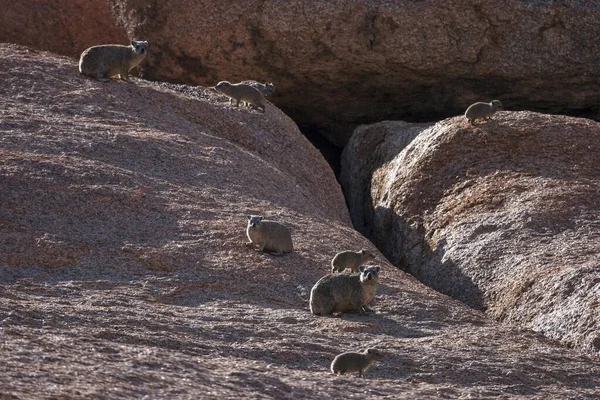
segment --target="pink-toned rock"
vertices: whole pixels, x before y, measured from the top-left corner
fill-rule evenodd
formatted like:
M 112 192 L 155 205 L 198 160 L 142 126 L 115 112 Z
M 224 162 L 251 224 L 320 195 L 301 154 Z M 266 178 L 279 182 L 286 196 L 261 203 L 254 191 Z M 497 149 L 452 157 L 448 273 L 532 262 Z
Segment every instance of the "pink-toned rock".
M 590 120 L 525 112 L 500 112 L 492 121 L 473 127 L 462 117 L 451 118 L 435 124 L 413 124 L 389 122 L 359 127 L 344 152 L 342 163 L 342 180 L 355 226 L 372 239 L 390 260 L 428 285 L 487 313 L 498 320 L 534 330 L 578 348 L 594 352 L 600 351 L 600 316 L 597 310 L 600 303 L 600 132 L 598 123 Z
M 392 119 L 433 120 L 464 113 L 467 106 L 477 101 L 500 100 L 511 109 L 527 107 L 550 112 L 582 113 L 599 118 L 600 93 L 595 89 L 600 76 L 600 23 L 600 7 L 593 1 L 450 0 L 444 1 L 302 0 L 276 1 L 250 0 L 231 4 L 220 0 L 180 1 L 175 6 L 171 1 L 111 0 L 116 14 L 130 36 L 142 37 L 152 42 L 153 51 L 144 67 L 145 75 L 154 79 L 214 86 L 220 80 L 238 81 L 249 79 L 275 82 L 277 91 L 272 100 L 300 124 L 316 128 L 337 145 L 345 144 L 356 124 Z
M 534 334 L 487 322 L 483 314 L 432 290 L 390 265 L 365 238 L 352 229 L 342 193 L 329 167 L 288 117 L 268 102 L 265 114 L 232 107 L 225 97 L 206 89 L 142 81 L 101 83 L 79 75 L 76 60 L 0 44 L 0 379 L 2 398 L 356 398 L 375 397 L 428 399 L 442 397 L 593 398 L 600 389 L 599 361 Z M 311 286 L 330 269 L 330 260 L 340 249 L 365 248 L 374 253 L 383 269 L 374 308 L 378 312 L 364 317 L 350 314 L 337 318 L 314 317 L 307 308 Z M 244 246 L 246 214 L 261 213 L 290 227 L 294 241 L 294 252 L 281 257 L 260 254 Z M 387 358 L 370 369 L 368 384 L 353 377 L 334 378 L 328 368 L 335 354 L 367 347 L 384 349 Z
M 109 0 L 4 0 L 1 5 L 2 9 L 0 13 L 0 42 L 16 43 L 78 58 L 82 51 L 93 45 L 114 43 L 127 45 L 129 41 L 122 27 L 118 26 L 109 6 Z

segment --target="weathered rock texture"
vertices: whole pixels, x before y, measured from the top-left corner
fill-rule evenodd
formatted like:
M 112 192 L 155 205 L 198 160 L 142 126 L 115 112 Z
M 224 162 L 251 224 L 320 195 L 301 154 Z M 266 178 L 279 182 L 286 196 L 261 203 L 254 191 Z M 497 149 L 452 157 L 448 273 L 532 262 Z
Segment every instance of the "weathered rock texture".
M 144 68 L 148 78 L 191 84 L 213 84 L 224 79 L 232 81 L 250 79 L 275 82 L 278 90 L 272 100 L 300 124 L 315 126 L 339 146 L 346 143 L 352 130 L 358 124 L 392 119 L 430 121 L 461 113 L 473 102 L 497 98 L 514 110 L 525 107 L 548 112 L 563 112 L 599 116 L 600 93 L 595 89 L 600 76 L 600 23 L 600 3 L 591 1 L 450 0 L 446 1 L 298 0 L 289 1 L 251 0 L 232 4 L 218 0 L 180 1 L 175 7 L 170 1 L 110 0 L 129 36 L 143 37 L 152 43 L 153 49 Z
M 16 43 L 78 58 L 82 51 L 93 45 L 114 43 L 125 45 L 129 43 L 123 28 L 117 25 L 116 21 L 112 14 L 108 0 L 3 0 L 1 4 L 2 8 L 0 14 L 0 42 Z
M 509 396 L 513 398 L 594 398 L 600 389 L 600 360 L 574 351 L 532 333 L 488 323 L 482 314 L 430 289 L 390 265 L 365 238 L 352 229 L 339 186 L 319 153 L 307 142 L 290 119 L 269 103 L 265 114 L 231 107 L 227 99 L 209 90 L 135 80 L 135 84 L 98 82 L 78 75 L 76 61 L 12 46 L 0 46 L 0 249 L 0 392 L 3 398 L 163 398 L 176 399 L 223 398 L 441 398 Z M 330 260 L 337 251 L 348 248 L 373 250 L 383 268 L 373 316 L 346 315 L 340 318 L 315 317 L 307 310 L 310 287 L 329 270 Z M 296 251 L 283 257 L 264 256 L 244 246 L 245 214 L 261 213 L 289 225 Z M 369 370 L 367 381 L 350 376 L 334 378 L 328 369 L 335 354 L 368 346 L 382 348 L 387 358 Z
M 472 127 L 461 117 L 448 119 L 433 125 L 386 122 L 358 128 L 342 156 L 342 180 L 355 226 L 374 241 L 390 260 L 428 285 L 487 313 L 496 319 L 532 329 L 581 349 L 598 352 L 600 346 L 600 124 L 590 120 L 525 112 L 501 112 L 491 121 Z

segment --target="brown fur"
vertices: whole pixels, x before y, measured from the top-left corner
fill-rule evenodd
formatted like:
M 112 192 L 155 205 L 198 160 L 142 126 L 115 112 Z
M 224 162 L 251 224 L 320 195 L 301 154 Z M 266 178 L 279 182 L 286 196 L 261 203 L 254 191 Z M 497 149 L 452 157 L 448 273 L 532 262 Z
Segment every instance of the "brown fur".
M 378 275 L 380 270 L 380 266 L 371 266 L 367 267 L 359 267 L 360 274 L 350 274 L 344 273 L 324 276 L 313 286 L 310 296 L 310 309 L 313 314 L 318 315 L 328 315 L 334 313 L 340 313 L 349 311 L 363 314 L 367 311 L 370 311 L 367 306 L 374 296 L 378 285 Z
M 344 271 L 347 268 L 351 269 L 351 271 L 355 273 L 359 271 L 359 267 L 366 262 L 375 259 L 374 255 L 366 250 L 363 249 L 358 252 L 351 251 L 347 251 L 339 252 L 333 259 L 331 263 L 332 267 L 332 273 Z
M 213 88 L 221 93 L 236 101 L 236 107 L 239 107 L 240 102 L 244 102 L 262 110 L 264 114 L 265 111 L 265 100 L 261 92 L 252 86 L 240 83 L 236 84 L 232 84 L 226 81 L 221 81 Z
M 258 246 L 257 251 L 262 252 L 266 250 L 271 252 L 275 255 L 281 255 L 285 253 L 293 252 L 293 245 L 291 235 L 289 229 L 283 225 L 277 222 L 268 220 L 264 220 L 262 216 L 252 215 L 248 217 L 247 236 L 250 241 L 246 244 L 253 247 Z
M 263 83 L 255 81 L 244 81 L 240 83 L 246 84 L 255 88 L 261 92 L 265 98 L 266 97 L 274 94 L 275 90 L 275 87 L 273 83 Z
M 475 124 L 476 120 L 483 119 L 490 120 L 492 115 L 498 111 L 503 110 L 503 106 L 499 100 L 494 100 L 489 103 L 479 102 L 475 103 L 468 107 L 465 113 L 465 116 L 469 123 L 473 125 Z
M 331 372 L 335 374 L 341 374 L 353 372 L 358 372 L 360 377 L 364 377 L 364 374 L 374 361 L 383 359 L 384 354 L 378 350 L 374 349 L 367 349 L 360 353 L 352 352 L 348 352 L 337 355 L 331 363 Z
M 126 46 L 113 44 L 94 46 L 89 48 L 82 52 L 79 63 L 79 70 L 81 74 L 95 78 L 101 81 L 108 81 L 112 76 L 120 75 L 120 79 L 129 82 L 129 71 L 141 63 L 146 58 L 148 43 L 145 41 L 132 41 L 130 46 Z

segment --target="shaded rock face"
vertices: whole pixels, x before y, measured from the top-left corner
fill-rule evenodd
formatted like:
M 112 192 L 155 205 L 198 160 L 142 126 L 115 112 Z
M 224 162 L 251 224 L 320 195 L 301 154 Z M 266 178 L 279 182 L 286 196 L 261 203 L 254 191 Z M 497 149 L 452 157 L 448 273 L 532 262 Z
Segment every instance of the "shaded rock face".
M 15 43 L 74 57 L 79 57 L 82 51 L 93 45 L 114 43 L 127 45 L 129 41 L 122 27 L 118 26 L 111 12 L 109 0 L 3 0 L 0 15 L 0 42 Z
M 512 0 L 500 2 L 494 0 L 404 1 L 387 2 L 338 0 L 334 1 L 243 1 L 233 5 L 219 1 L 181 1 L 175 8 L 169 1 L 110 0 L 129 36 L 144 37 L 152 43 L 153 49 L 143 70 L 148 78 L 193 84 L 212 85 L 221 80 L 239 81 L 249 79 L 275 82 L 278 90 L 272 100 L 302 126 L 315 126 L 338 146 L 344 145 L 355 125 L 391 119 L 430 121 L 462 113 L 472 102 L 499 99 L 512 110 L 525 108 L 553 113 L 557 112 L 599 117 L 600 94 L 594 89 L 600 73 L 596 66 L 600 63 L 600 4 L 586 0 L 562 2 Z
M 428 285 L 487 313 L 498 320 L 533 329 L 577 347 L 596 352 L 600 350 L 600 319 L 597 309 L 600 296 L 600 132 L 598 123 L 590 120 L 525 112 L 501 112 L 491 121 L 472 127 L 461 117 L 448 119 L 433 125 L 386 122 L 358 128 L 342 156 L 342 180 L 355 226 L 374 241 L 390 260 Z
M 341 191 L 327 164 L 286 115 L 267 103 L 266 114 L 232 107 L 227 98 L 210 90 L 134 79 L 135 85 L 117 81 L 104 83 L 80 76 L 75 60 L 10 45 L 0 45 L 0 228 L 0 327 L 3 335 L 0 356 L 0 393 L 9 398 L 299 398 L 363 398 L 367 393 L 389 398 L 490 397 L 508 395 L 514 398 L 594 398 L 600 389 L 600 366 L 598 360 L 568 349 L 535 334 L 489 323 L 483 314 L 428 288 L 388 263 L 369 241 L 352 229 Z M 378 312 L 364 317 L 350 314 L 337 318 L 315 317 L 307 310 L 311 286 L 329 271 L 331 258 L 343 248 L 372 250 L 383 269 L 373 309 Z M 295 252 L 279 257 L 260 254 L 244 246 L 246 214 L 261 213 L 290 227 Z M 374 346 L 384 350 L 387 357 L 368 371 L 369 387 L 351 375 L 333 379 L 328 367 L 336 354 Z

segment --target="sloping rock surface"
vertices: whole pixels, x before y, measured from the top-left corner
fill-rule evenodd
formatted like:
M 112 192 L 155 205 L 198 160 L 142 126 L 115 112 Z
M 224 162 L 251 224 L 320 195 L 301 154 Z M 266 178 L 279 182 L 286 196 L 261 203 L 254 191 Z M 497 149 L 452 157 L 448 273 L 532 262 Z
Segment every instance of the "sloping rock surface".
M 335 0 L 331 1 L 309 0 L 276 1 L 250 0 L 233 4 L 219 0 L 171 2 L 167 1 L 111 0 L 116 15 L 130 36 L 149 40 L 153 46 L 144 69 L 147 78 L 183 83 L 212 85 L 221 80 L 238 81 L 252 79 L 274 81 L 278 88 L 273 101 L 300 124 L 316 128 L 337 145 L 344 145 L 356 125 L 391 119 L 430 121 L 462 113 L 473 102 L 498 98 L 513 109 L 525 108 L 554 113 L 565 112 L 599 118 L 600 93 L 595 88 L 599 79 L 600 49 L 600 2 L 585 0 L 563 1 L 478 0 L 414 1 Z
M 590 120 L 525 112 L 502 112 L 490 122 L 471 127 L 462 116 L 445 120 L 434 125 L 387 122 L 358 128 L 342 156 L 342 182 L 348 198 L 354 224 L 361 232 L 370 237 L 390 260 L 428 285 L 487 313 L 497 320 L 532 329 L 576 347 L 594 352 L 600 350 L 600 124 Z
M 15 43 L 74 57 L 79 57 L 82 51 L 93 45 L 113 43 L 118 44 L 129 44 L 124 28 L 118 25 L 111 11 L 109 0 L 3 0 L 0 15 L 0 42 Z
M 487 322 L 484 315 L 428 288 L 390 265 L 365 238 L 352 229 L 341 192 L 329 167 L 287 116 L 268 103 L 265 114 L 231 107 L 225 98 L 204 88 L 152 83 L 146 81 L 98 83 L 77 74 L 76 60 L 0 44 L 0 212 L 0 392 L 3 398 L 24 399 L 57 398 L 178 398 L 441 398 L 508 396 L 512 398 L 595 398 L 600 388 L 600 361 L 529 332 Z M 378 312 L 364 317 L 350 314 L 335 318 L 315 317 L 307 311 L 310 287 L 328 271 L 331 258 L 339 249 L 364 247 L 374 251 L 383 269 L 380 289 L 373 307 Z M 243 246 L 246 214 L 260 212 L 291 227 L 296 252 L 280 257 L 259 254 Z M 327 369 L 336 353 L 375 345 L 387 353 L 385 360 L 370 368 L 364 381 L 353 376 L 334 377 Z

